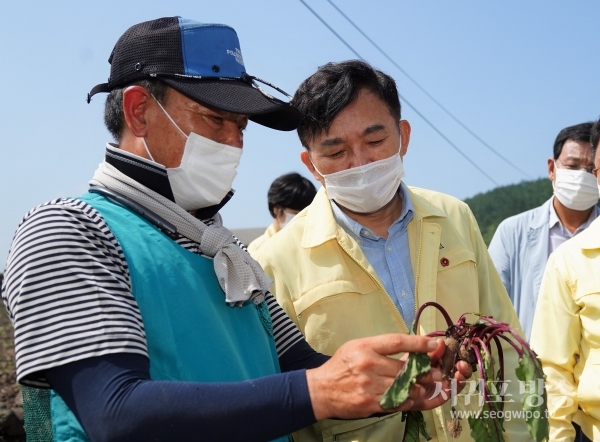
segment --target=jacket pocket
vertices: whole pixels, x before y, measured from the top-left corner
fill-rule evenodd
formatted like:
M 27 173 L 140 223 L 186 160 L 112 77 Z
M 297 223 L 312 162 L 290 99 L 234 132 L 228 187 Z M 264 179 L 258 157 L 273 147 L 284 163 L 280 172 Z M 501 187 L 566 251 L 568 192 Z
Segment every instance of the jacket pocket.
M 479 313 L 479 285 L 477 267 L 474 251 L 464 248 L 455 248 L 450 250 L 440 249 L 438 257 L 438 267 L 436 287 L 436 299 L 447 311 L 453 321 L 457 320 L 459 316 L 466 312 L 470 312 Z M 480 312 L 484 314 L 491 314 L 491 312 Z
M 389 442 L 396 442 L 402 439 L 404 431 L 404 423 L 401 419 L 401 414 L 397 413 L 379 418 L 374 418 L 345 421 L 327 420 L 316 425 L 321 425 L 321 434 L 323 442 L 362 442 L 366 441 Z
M 475 254 L 470 250 L 463 248 L 457 248 L 447 251 L 440 249 L 439 251 L 438 272 L 441 272 L 451 270 L 460 265 L 467 263 L 475 264 Z
M 363 281 L 340 280 L 328 282 L 315 287 L 298 298 L 293 304 L 299 326 L 311 346 L 317 351 L 331 355 L 343 344 L 349 340 L 386 333 L 406 332 L 401 318 L 395 306 L 386 294 L 381 292 L 373 280 Z
M 361 278 L 357 278 L 354 280 L 337 280 L 324 282 L 309 290 L 302 294 L 294 303 L 294 308 L 297 316 L 299 317 L 312 307 L 321 302 L 329 302 L 332 298 L 337 297 L 342 294 L 349 293 L 364 295 L 377 291 L 377 286 L 371 279 Z
M 584 368 L 577 385 L 577 395 L 579 403 L 579 407 L 587 414 L 597 420 L 600 420 L 600 349 L 591 349 L 585 362 Z

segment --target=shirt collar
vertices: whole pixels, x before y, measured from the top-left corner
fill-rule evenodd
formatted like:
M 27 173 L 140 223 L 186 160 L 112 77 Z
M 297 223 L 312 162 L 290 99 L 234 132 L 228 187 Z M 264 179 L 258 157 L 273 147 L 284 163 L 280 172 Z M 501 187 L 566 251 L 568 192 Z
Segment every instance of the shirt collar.
M 129 177 L 155 192 L 168 199 L 175 202 L 173 193 L 168 178 L 166 168 L 160 164 L 153 162 L 129 152 L 119 149 L 118 145 L 110 143 L 106 144 L 105 161 L 110 164 Z
M 129 152 L 120 149 L 117 144 L 107 143 L 105 157 L 105 161 L 110 164 L 129 177 L 148 188 L 175 203 L 175 199 L 170 184 L 166 168 L 162 165 L 146 159 Z M 203 220 L 210 219 L 230 200 L 234 193 L 232 188 L 219 204 L 196 210 L 196 218 Z
M 558 216 L 554 207 L 553 202 L 554 197 L 550 200 L 549 211 L 549 228 L 551 229 L 557 226 L 561 229 L 565 229 L 560 220 Z M 582 225 L 578 227 L 574 233 L 575 234 L 585 229 L 597 218 L 598 214 L 598 210 L 596 206 L 594 206 L 587 220 Z
M 377 239 L 378 237 L 369 229 L 354 220 L 344 213 L 335 202 L 331 202 L 331 205 L 334 217 L 337 223 L 350 235 L 357 239 L 361 237 L 367 237 L 371 239 Z M 402 181 L 397 191 L 402 202 L 402 210 L 397 220 L 393 224 L 401 223 L 408 215 L 411 219 L 414 211 L 412 201 L 408 194 L 405 184 Z

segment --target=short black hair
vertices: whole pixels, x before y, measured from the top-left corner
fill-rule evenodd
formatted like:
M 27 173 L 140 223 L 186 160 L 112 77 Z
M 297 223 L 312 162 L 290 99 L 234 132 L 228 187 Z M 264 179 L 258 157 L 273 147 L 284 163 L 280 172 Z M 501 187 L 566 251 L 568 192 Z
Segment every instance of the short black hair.
M 590 141 L 590 145 L 592 153 L 592 157 L 594 161 L 600 140 L 600 119 L 594 123 L 591 129 Z
M 557 160 L 561 153 L 564 145 L 567 140 L 571 140 L 581 142 L 590 142 L 591 129 L 593 124 L 592 122 L 587 122 L 567 127 L 561 130 L 555 140 L 553 150 L 554 156 L 554 160 Z
M 271 215 L 274 219 L 276 216 L 273 210 L 275 206 L 279 206 L 283 208 L 288 208 L 294 210 L 301 211 L 311 203 L 316 194 L 316 188 L 310 180 L 295 172 L 283 175 L 274 180 L 268 191 L 268 207 Z
M 123 131 L 125 122 L 123 107 L 123 90 L 128 87 L 134 85 L 142 86 L 150 92 L 157 100 L 163 104 L 170 86 L 156 79 L 145 79 L 127 85 L 121 88 L 112 90 L 107 97 L 105 104 L 104 122 L 108 130 L 116 141 L 119 141 Z
M 366 89 L 375 94 L 386 104 L 391 115 L 399 122 L 401 114 L 401 106 L 395 81 L 388 75 L 374 68 L 367 63 L 359 60 L 351 60 L 337 63 L 329 63 L 319 67 L 315 73 L 302 82 L 290 103 L 301 111 L 302 117 L 297 132 L 303 147 L 308 148 L 308 143 L 321 133 L 328 130 L 337 114 L 355 100 L 361 90 Z

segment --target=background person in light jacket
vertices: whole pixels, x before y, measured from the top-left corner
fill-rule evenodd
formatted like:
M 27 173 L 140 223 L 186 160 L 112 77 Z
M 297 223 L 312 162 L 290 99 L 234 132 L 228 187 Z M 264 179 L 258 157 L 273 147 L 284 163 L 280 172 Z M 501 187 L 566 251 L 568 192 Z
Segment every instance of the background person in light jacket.
M 600 209 L 597 205 L 599 196 L 595 178 L 592 174 L 594 166 L 590 145 L 590 131 L 593 123 L 589 122 L 568 127 L 560 131 L 555 141 L 553 158 L 548 159 L 548 175 L 553 184 L 554 194 L 551 199 L 539 207 L 508 218 L 500 224 L 489 246 L 489 252 L 518 314 L 524 335 L 529 339 L 541 281 L 544 270 L 549 254 L 565 241 L 587 228 L 600 213 Z

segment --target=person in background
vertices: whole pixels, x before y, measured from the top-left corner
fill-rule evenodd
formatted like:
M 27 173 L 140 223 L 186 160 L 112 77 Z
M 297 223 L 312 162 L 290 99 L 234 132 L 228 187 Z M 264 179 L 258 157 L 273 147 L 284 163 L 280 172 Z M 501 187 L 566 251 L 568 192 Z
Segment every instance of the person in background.
M 548 159 L 548 175 L 553 184 L 554 194 L 548 201 L 541 206 L 511 217 L 501 222 L 493 237 L 489 246 L 489 253 L 500 275 L 518 315 L 524 335 L 529 339 L 541 281 L 544 270 L 549 254 L 565 241 L 587 228 L 598 216 L 600 209 L 597 205 L 599 197 L 598 189 L 592 171 L 594 167 L 590 145 L 590 131 L 593 124 L 588 122 L 565 128 L 559 132 L 554 143 L 553 158 Z
M 267 196 L 269 212 L 273 218 L 273 222 L 266 230 L 264 234 L 257 238 L 248 245 L 248 251 L 252 254 L 266 241 L 290 222 L 292 218 L 311 203 L 316 193 L 316 188 L 310 180 L 297 173 L 290 173 L 281 176 L 274 180 L 269 189 Z
M 81 441 L 268 441 L 288 441 L 291 432 L 324 418 L 356 418 L 384 412 L 378 401 L 404 364 L 392 355 L 404 352 L 429 352 L 435 363 L 444 352 L 444 344 L 424 337 L 389 334 L 351 342 L 330 357 L 314 352 L 268 291 L 270 280 L 224 225 L 218 211 L 229 200 L 248 120 L 278 130 L 295 130 L 301 115 L 295 107 L 264 93 L 246 71 L 236 32 L 227 25 L 205 24 L 178 17 L 167 17 L 131 26 L 117 42 L 110 57 L 111 70 L 108 82 L 94 86 L 87 99 L 99 92 L 109 93 L 105 106 L 105 124 L 117 142 L 106 144 L 105 159 L 94 174 L 89 192 L 77 198 L 60 198 L 32 209 L 19 224 L 9 254 L 1 295 L 15 329 L 17 381 L 28 388 L 23 407 L 38 413 L 25 415 L 28 440 Z M 432 398 L 437 382 L 450 386 L 434 368 L 411 389 L 410 398 L 397 409 L 429 409 L 444 402 L 442 395 Z M 470 372 L 466 364 L 458 364 L 459 377 Z
M 600 219 L 595 219 L 587 229 L 560 246 L 550 255 L 543 275 L 531 333 L 531 345 L 541 360 L 546 380 L 551 441 L 566 441 L 587 442 L 600 440 Z M 599 190 L 598 180 L 600 165 L 600 119 L 591 128 L 590 144 L 594 161 L 593 173 Z
M 333 354 L 350 340 L 385 333 L 410 333 L 417 309 L 431 300 L 440 303 L 454 320 L 465 312 L 481 312 L 518 328 L 518 319 L 489 255 L 472 213 L 465 203 L 435 191 L 410 187 L 403 182 L 404 172 L 403 158 L 407 153 L 411 132 L 410 123 L 401 118 L 401 106 L 395 82 L 390 76 L 361 61 L 351 60 L 322 66 L 300 85 L 291 102 L 303 112 L 297 135 L 305 149 L 301 154 L 301 161 L 322 185 L 311 205 L 300 213 L 289 226 L 263 244 L 255 255 L 268 277 L 274 280 L 271 290 L 285 311 L 298 326 L 312 347 L 325 354 Z M 296 433 L 297 441 L 345 440 L 350 441 L 396 441 L 402 438 L 404 423 L 400 414 L 383 418 L 346 421 L 326 420 Z M 503 345 L 505 367 L 514 401 L 505 404 L 505 411 L 512 413 L 520 407 L 520 394 L 515 373 L 518 355 L 512 346 Z M 437 441 L 453 440 L 445 424 L 451 410 L 447 408 L 424 413 L 426 431 Z M 448 328 L 442 316 L 430 309 L 421 316 L 417 333 L 424 334 Z M 515 442 L 529 439 L 525 419 L 514 417 L 505 423 L 506 439 Z M 465 429 L 456 441 L 471 441 L 469 431 Z M 458 409 L 473 406 L 458 401 Z

